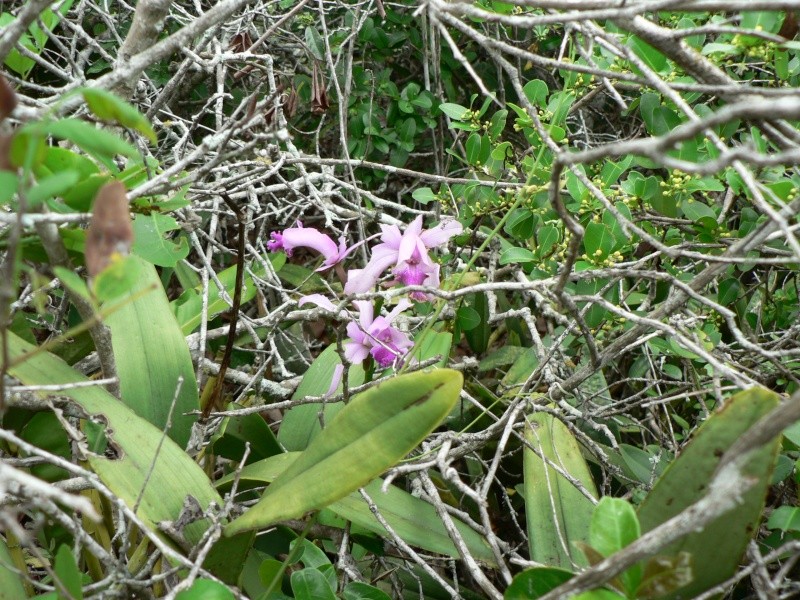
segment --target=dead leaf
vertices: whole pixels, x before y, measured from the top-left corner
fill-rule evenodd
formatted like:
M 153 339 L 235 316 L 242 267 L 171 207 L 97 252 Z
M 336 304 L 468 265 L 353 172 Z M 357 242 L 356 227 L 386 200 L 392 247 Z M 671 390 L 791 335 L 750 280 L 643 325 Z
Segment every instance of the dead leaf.
M 6 135 L 4 136 L 0 135 L 0 171 L 7 171 L 16 172 L 16 168 L 12 163 L 10 157 L 11 148 L 13 137 L 13 135 Z
M 13 111 L 17 105 L 17 99 L 16 94 L 13 89 L 1 73 L 0 76 L 0 122 L 6 119 Z
M 311 93 L 312 108 L 312 112 L 316 114 L 323 114 L 330 108 L 330 104 L 327 95 L 322 75 L 315 62 L 313 69 L 313 73 Z
M 253 41 L 251 37 L 248 32 L 241 32 L 233 36 L 230 43 L 230 47 L 233 52 L 241 53 L 245 52 L 253 45 Z
M 105 269 L 111 262 L 112 258 L 115 254 L 126 255 L 130 252 L 133 241 L 133 231 L 125 187 L 121 182 L 113 181 L 101 187 L 94 202 L 93 213 L 86 235 L 85 253 L 86 265 L 90 276 L 94 277 Z
M 286 97 L 285 101 L 283 105 L 283 111 L 286 119 L 290 119 L 296 114 L 299 104 L 299 96 L 296 89 L 293 86 Z

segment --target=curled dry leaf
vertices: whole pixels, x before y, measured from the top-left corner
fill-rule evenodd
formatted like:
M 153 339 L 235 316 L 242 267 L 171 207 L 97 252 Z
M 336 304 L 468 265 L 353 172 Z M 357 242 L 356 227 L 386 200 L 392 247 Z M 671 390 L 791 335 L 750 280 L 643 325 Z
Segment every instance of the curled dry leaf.
M 323 78 L 316 64 L 314 63 L 311 93 L 312 108 L 312 112 L 316 114 L 323 114 L 329 109 L 330 105 L 327 95 Z
M 2 74 L 0 74 L 0 122 L 7 118 L 13 111 L 17 105 L 17 98 L 13 89 Z
M 8 171 L 15 172 L 17 168 L 12 164 L 10 156 L 13 135 L 0 135 L 0 171 Z
M 290 90 L 287 95 L 283 107 L 284 114 L 287 119 L 291 119 L 296 113 L 299 105 L 299 96 L 296 89 L 292 86 Z
M 234 35 L 230 42 L 230 47 L 233 52 L 242 53 L 247 51 L 253 44 L 253 40 L 247 31 Z
M 85 250 L 85 258 L 88 271 L 91 277 L 96 276 L 111 263 L 112 258 L 115 254 L 128 255 L 133 242 L 133 231 L 125 188 L 122 183 L 115 181 L 106 184 L 100 188 L 94 203 L 93 214 L 87 232 Z

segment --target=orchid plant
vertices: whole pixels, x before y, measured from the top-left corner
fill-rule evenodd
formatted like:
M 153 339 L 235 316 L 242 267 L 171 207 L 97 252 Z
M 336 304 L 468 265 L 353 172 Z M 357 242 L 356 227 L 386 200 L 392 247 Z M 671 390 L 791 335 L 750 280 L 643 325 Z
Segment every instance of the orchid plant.
M 267 246 L 270 251 L 283 251 L 290 257 L 296 248 L 307 248 L 319 253 L 325 259 L 317 271 L 324 271 L 336 266 L 344 285 L 344 291 L 347 296 L 366 293 L 379 284 L 388 270 L 392 276 L 385 281 L 385 285 L 421 286 L 440 288 L 440 266 L 430 257 L 430 251 L 446 244 L 452 237 L 463 232 L 462 224 L 451 218 L 425 231 L 421 215 L 402 231 L 396 225 L 381 225 L 380 242 L 371 249 L 370 259 L 364 268 L 347 270 L 346 275 L 340 265 L 363 241 L 348 247 L 344 235 L 336 242 L 329 236 L 312 227 L 305 227 L 300 223 L 281 232 L 273 232 Z M 358 314 L 357 319 L 351 317 L 348 311 L 342 310 L 329 298 L 321 294 L 313 294 L 300 298 L 298 305 L 313 304 L 350 320 L 346 327 L 348 338 L 343 345 L 345 359 L 350 363 L 359 363 L 371 358 L 382 368 L 402 366 L 414 344 L 407 333 L 395 325 L 396 319 L 416 301 L 421 302 L 428 300 L 430 296 L 423 291 L 410 291 L 408 299 L 404 298 L 385 316 L 375 316 L 373 302 L 366 300 L 356 300 L 352 302 Z M 344 367 L 338 365 L 328 395 L 338 387 Z

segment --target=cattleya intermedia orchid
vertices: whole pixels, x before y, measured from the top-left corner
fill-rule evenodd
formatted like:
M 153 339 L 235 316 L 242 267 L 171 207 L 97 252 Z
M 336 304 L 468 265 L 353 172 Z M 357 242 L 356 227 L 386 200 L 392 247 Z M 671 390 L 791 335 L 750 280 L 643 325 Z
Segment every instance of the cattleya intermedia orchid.
M 372 248 L 371 258 L 363 269 L 348 270 L 344 290 L 347 295 L 367 292 L 376 285 L 385 272 L 390 268 L 393 275 L 392 284 L 438 287 L 440 266 L 429 257 L 429 250 L 447 243 L 451 237 L 462 232 L 462 225 L 454 220 L 447 220 L 428 230 L 422 229 L 422 216 L 418 216 L 402 233 L 397 226 L 381 225 L 381 242 Z M 343 343 L 345 358 L 352 363 L 359 363 L 371 356 L 379 367 L 399 366 L 413 344 L 408 334 L 395 327 L 393 323 L 400 314 L 413 304 L 404 298 L 385 316 L 375 316 L 372 301 L 353 301 L 360 317 L 347 324 L 348 339 Z M 343 236 L 337 243 L 327 235 L 299 223 L 296 227 L 288 228 L 281 232 L 273 232 L 267 246 L 270 251 L 284 250 L 289 256 L 297 248 L 309 248 L 321 254 L 324 260 L 319 272 L 338 265 L 364 241 L 348 247 Z M 300 299 L 299 306 L 310 303 L 336 314 L 339 310 L 330 299 L 320 294 L 313 294 Z M 342 377 L 343 366 L 338 365 L 328 394 L 332 394 Z M 427 295 L 416 290 L 408 295 L 413 299 L 420 301 L 427 300 Z
M 359 363 L 371 356 L 380 367 L 384 368 L 397 365 L 413 346 L 408 334 L 396 328 L 393 323 L 400 314 L 413 304 L 403 298 L 386 316 L 375 317 L 372 301 L 353 301 L 359 313 L 359 318 L 348 323 L 346 330 L 349 337 L 344 343 L 345 358 L 352 363 Z M 336 306 L 327 298 L 319 293 L 301 298 L 298 304 L 302 306 L 309 303 L 314 304 L 333 313 L 337 312 Z
M 439 287 L 439 265 L 431 260 L 428 251 L 447 243 L 450 238 L 461 233 L 463 229 L 459 221 L 447 220 L 428 230 L 422 230 L 422 216 L 418 216 L 403 232 L 395 225 L 382 225 L 381 242 L 372 249 L 372 255 L 365 268 L 349 270 L 344 291 L 348 294 L 364 293 L 374 287 L 385 271 L 391 268 L 395 278 L 393 283 Z M 313 228 L 304 227 L 299 222 L 297 227 L 288 228 L 281 232 L 273 232 L 267 246 L 270 251 L 284 250 L 290 257 L 294 249 L 301 247 L 309 248 L 323 255 L 324 261 L 318 271 L 327 270 L 344 260 L 360 243 L 347 247 L 343 236 L 338 244 L 328 236 Z M 424 301 L 425 296 L 415 292 L 411 298 Z

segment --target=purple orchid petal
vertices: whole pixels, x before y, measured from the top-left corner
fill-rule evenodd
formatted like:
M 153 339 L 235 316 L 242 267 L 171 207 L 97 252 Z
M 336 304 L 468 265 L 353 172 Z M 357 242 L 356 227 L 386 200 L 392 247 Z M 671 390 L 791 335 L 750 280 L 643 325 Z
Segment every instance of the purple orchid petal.
M 344 353 L 347 360 L 353 364 L 357 364 L 362 362 L 369 356 L 370 348 L 364 344 L 361 344 L 354 341 L 344 343 Z
M 371 330 L 374 341 L 370 353 L 376 361 L 382 367 L 387 367 L 396 362 L 413 346 L 413 342 L 409 339 L 407 334 L 390 325 L 388 318 L 380 317 L 373 323 Z M 407 306 L 397 306 L 401 309 L 407 308 Z M 395 309 L 396 314 L 390 316 L 395 317 L 398 311 Z
M 374 317 L 374 309 L 372 303 L 368 301 L 355 301 L 354 303 L 359 312 L 358 322 L 352 320 L 346 328 L 349 337 L 344 346 L 345 356 L 348 361 L 355 363 L 361 362 L 371 355 L 381 367 L 386 367 L 394 363 L 406 353 L 409 348 L 413 347 L 413 343 L 405 333 L 392 326 L 392 321 L 403 311 L 413 305 L 409 300 L 403 299 L 385 316 Z
M 359 326 L 365 331 L 369 331 L 369 329 L 372 325 L 374 321 L 374 308 L 371 301 L 360 300 L 353 302 L 359 312 Z
M 422 254 L 428 252 L 420 239 L 420 235 L 422 224 L 422 216 L 420 215 L 409 225 L 403 234 L 398 251 L 398 262 L 402 262 L 410 260 L 416 251 L 419 255 L 415 260 L 420 260 Z
M 438 264 L 433 266 L 433 268 L 426 272 L 426 277 L 421 285 L 438 289 L 440 286 L 440 268 Z M 433 299 L 433 296 L 422 291 L 413 291 L 409 293 L 409 297 L 413 300 L 419 302 L 425 302 Z
M 392 365 L 398 357 L 396 353 L 388 347 L 382 346 L 374 346 L 370 352 L 378 365 L 382 368 L 386 368 Z
M 373 251 L 373 255 L 371 259 L 364 269 L 349 270 L 347 282 L 344 288 L 345 294 L 353 294 L 364 293 L 370 290 L 377 282 L 384 272 L 396 262 L 396 253 L 385 247 L 381 251 L 377 251 L 381 245 L 378 245 Z
M 326 392 L 323 397 L 327 398 L 333 395 L 336 391 L 340 383 L 341 383 L 344 371 L 344 365 L 340 363 L 340 364 L 335 365 L 332 378 L 331 384 Z
M 429 249 L 446 244 L 450 238 L 463 232 L 463 226 L 457 221 L 453 219 L 449 219 L 440 223 L 436 226 L 423 232 L 419 236 L 425 245 Z
M 386 319 L 389 323 L 393 322 L 396 317 L 401 313 L 412 306 L 414 305 L 406 299 L 401 299 L 395 307 L 387 314 Z
M 402 238 L 402 234 L 398 227 L 393 225 L 381 225 L 382 233 L 381 238 L 382 242 L 396 251 L 399 249 Z
M 361 328 L 359 324 L 354 321 L 352 321 L 347 324 L 346 329 L 347 334 L 350 339 L 359 344 L 363 344 L 367 336 L 365 330 Z
M 356 301 L 354 302 L 359 312 L 359 322 L 352 321 L 347 324 L 346 331 L 349 339 L 344 346 L 345 357 L 352 363 L 360 363 L 368 357 L 372 342 L 368 332 L 373 323 L 373 307 L 371 302 L 367 301 Z
M 326 259 L 325 264 L 329 267 L 338 262 L 339 256 L 339 250 L 336 243 L 328 236 L 313 228 L 298 227 L 300 228 L 288 228 L 282 232 L 282 244 L 284 249 L 291 251 L 298 247 L 305 247 L 313 249 L 323 255 Z
M 406 262 L 399 264 L 401 265 L 394 270 L 394 273 L 398 282 L 404 285 L 421 285 L 428 277 L 428 270 L 426 265 L 420 264 L 416 264 L 412 262 Z
M 270 252 L 276 252 L 281 250 L 285 250 L 287 255 L 291 257 L 291 251 L 285 248 L 282 234 L 278 232 L 274 232 L 270 233 L 271 240 L 267 242 L 267 247 Z
M 423 219 L 422 215 L 418 215 L 408 226 L 405 232 L 415 237 L 419 237 L 422 232 L 423 224 Z
M 298 306 L 301 307 L 306 304 L 313 304 L 321 308 L 323 308 L 332 312 L 336 312 L 336 306 L 325 296 L 321 294 L 313 294 L 301 297 L 298 301 Z

